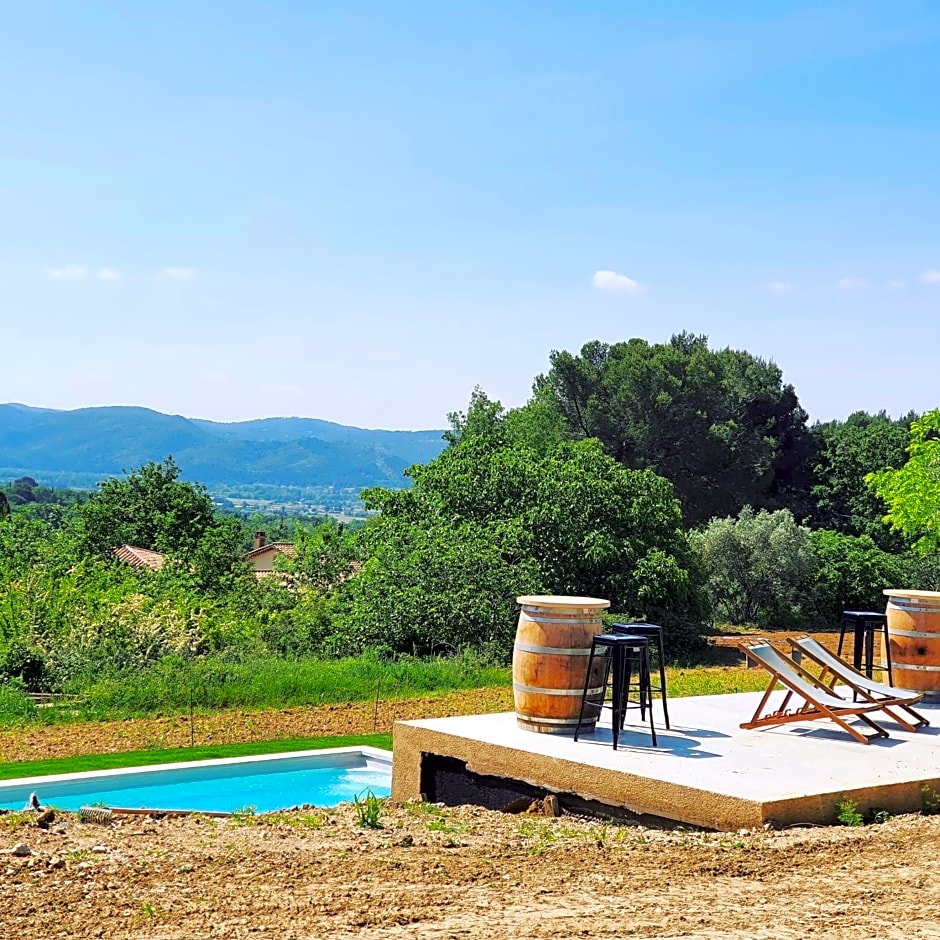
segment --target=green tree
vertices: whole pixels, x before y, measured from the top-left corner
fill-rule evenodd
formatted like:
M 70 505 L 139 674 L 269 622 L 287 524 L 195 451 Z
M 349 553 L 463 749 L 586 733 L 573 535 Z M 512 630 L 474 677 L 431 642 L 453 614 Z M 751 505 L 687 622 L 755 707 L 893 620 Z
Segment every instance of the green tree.
M 865 482 L 866 475 L 890 467 L 901 468 L 906 462 L 911 422 L 917 418 L 913 413 L 894 421 L 883 412 L 875 415 L 857 411 L 844 421 L 833 421 L 816 425 L 810 430 L 817 449 L 813 464 L 812 510 L 809 518 L 814 528 L 834 530 L 851 535 L 868 535 L 886 551 L 901 551 L 904 547 L 902 539 L 888 530 L 883 520 L 888 507 Z
M 361 574 L 350 582 L 352 617 L 360 642 L 385 640 L 399 649 L 426 648 L 442 643 L 488 645 L 506 655 L 514 627 L 512 613 L 516 594 L 538 592 L 593 595 L 611 599 L 614 609 L 627 616 L 661 620 L 670 630 L 673 648 L 680 644 L 679 626 L 701 621 L 703 612 L 698 569 L 681 527 L 681 513 L 669 482 L 649 471 L 630 471 L 605 455 L 597 441 L 564 442 L 545 454 L 521 443 L 508 441 L 501 405 L 476 398 L 448 447 L 434 462 L 408 470 L 415 483 L 411 490 L 372 489 L 362 493 L 366 506 L 381 513 L 367 524 L 361 538 L 367 560 Z
M 800 617 L 799 601 L 811 583 L 815 565 L 812 537 L 809 529 L 797 524 L 789 510 L 755 512 L 749 507 L 744 507 L 736 518 L 713 519 L 705 528 L 692 533 L 692 543 L 699 553 L 704 567 L 708 574 L 707 585 L 716 619 L 737 625 L 756 624 L 770 626 Z
M 77 510 L 76 527 L 84 553 L 108 559 L 115 548 L 128 544 L 169 554 L 181 558 L 191 558 L 206 532 L 216 525 L 211 499 L 203 486 L 179 480 L 181 471 L 170 456 L 161 463 L 151 462 L 121 478 L 110 478 L 98 485 L 98 490 Z
M 884 607 L 883 589 L 887 587 L 919 587 L 920 572 L 918 562 L 909 554 L 890 553 L 883 550 L 868 535 L 854 536 L 830 530 L 816 530 L 812 534 L 816 566 L 809 600 L 821 625 L 836 626 L 844 609 L 877 610 Z
M 802 508 L 807 494 L 810 447 L 805 414 L 791 385 L 783 383 L 779 367 L 740 350 L 709 350 L 706 337 L 681 333 L 665 344 L 650 344 L 640 338 L 612 345 L 588 342 L 577 356 L 564 351 L 551 353 L 551 371 L 536 379 L 535 390 L 541 401 L 550 395 L 570 437 L 599 439 L 608 454 L 629 468 L 649 468 L 672 481 L 689 524 L 737 512 L 742 506 Z
M 294 557 L 283 556 L 283 570 L 290 573 L 295 583 L 312 588 L 323 594 L 328 593 L 350 577 L 356 569 L 356 554 L 355 537 L 344 524 L 327 518 L 312 530 L 303 525 L 296 524 L 294 534 Z
M 904 465 L 897 468 L 890 467 L 867 475 L 865 479 L 875 494 L 888 505 L 885 521 L 908 540 L 913 540 L 913 548 L 922 554 L 935 553 L 940 549 L 940 410 L 928 413 L 911 424 L 908 451 L 909 459 Z
M 11 509 L 6 496 L 3 492 L 0 492 L 0 522 L 6 521 L 11 515 Z

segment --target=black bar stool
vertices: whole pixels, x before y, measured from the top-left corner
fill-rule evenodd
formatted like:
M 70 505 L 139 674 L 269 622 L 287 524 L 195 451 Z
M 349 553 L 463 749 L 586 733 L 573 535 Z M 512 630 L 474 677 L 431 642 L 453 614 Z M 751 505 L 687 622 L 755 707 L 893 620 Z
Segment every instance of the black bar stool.
M 577 742 L 582 723 L 594 658 L 597 654 L 605 657 L 605 671 L 601 701 L 601 708 L 605 706 L 608 681 L 612 672 L 613 680 L 611 694 L 613 750 L 617 750 L 620 733 L 624 725 L 625 712 L 630 703 L 633 666 L 637 666 L 639 703 L 642 717 L 645 710 L 643 704 L 647 699 L 651 701 L 649 654 L 649 638 L 626 634 L 602 634 L 593 636 L 578 721 L 574 736 Z M 653 722 L 652 707 L 649 708 L 649 718 L 653 747 L 658 746 Z
M 889 638 L 886 614 L 878 612 L 845 610 L 842 616 L 837 654 L 841 656 L 846 630 L 853 630 L 853 665 L 856 670 L 864 673 L 871 679 L 874 670 L 887 671 L 889 685 L 893 685 L 893 680 Z M 884 641 L 885 661 L 877 664 L 874 659 L 874 645 L 875 637 L 878 632 L 882 634 Z
M 614 623 L 610 629 L 611 633 L 617 635 L 635 635 L 648 638 L 655 646 L 659 677 L 659 687 L 650 685 L 650 693 L 649 704 L 652 709 L 652 693 L 659 692 L 661 698 L 666 730 L 670 729 L 670 723 L 668 714 L 663 637 L 663 626 L 645 623 Z

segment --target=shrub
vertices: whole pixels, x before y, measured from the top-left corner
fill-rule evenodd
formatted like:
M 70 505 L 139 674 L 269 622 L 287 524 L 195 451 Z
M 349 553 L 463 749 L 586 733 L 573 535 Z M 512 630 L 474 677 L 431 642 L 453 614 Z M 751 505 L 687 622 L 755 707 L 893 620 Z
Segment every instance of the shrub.
M 811 580 L 815 563 L 810 530 L 797 524 L 788 510 L 754 512 L 750 507 L 744 507 L 736 518 L 713 519 L 705 528 L 692 533 L 692 543 L 700 555 L 707 579 L 706 584 L 716 618 L 732 624 L 756 624 L 774 626 L 788 619 L 802 617 L 799 600 Z
M 821 623 L 833 625 L 838 623 L 843 609 L 880 610 L 886 605 L 882 589 L 893 586 L 913 586 L 918 580 L 918 561 L 909 555 L 896 555 L 881 550 L 869 536 L 852 536 L 829 530 L 820 530 L 812 533 L 812 540 L 816 558 L 816 570 L 811 590 L 807 599 L 814 609 L 817 618 Z

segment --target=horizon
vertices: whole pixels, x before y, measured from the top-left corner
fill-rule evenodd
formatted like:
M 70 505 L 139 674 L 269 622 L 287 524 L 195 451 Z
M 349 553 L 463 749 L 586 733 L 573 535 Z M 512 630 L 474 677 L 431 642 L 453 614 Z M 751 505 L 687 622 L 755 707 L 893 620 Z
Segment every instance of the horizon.
M 0 398 L 58 410 L 124 405 L 227 423 L 294 414 L 372 430 L 446 429 L 448 412 L 465 410 L 475 385 L 509 409 L 524 404 L 551 351 L 640 337 L 657 344 L 684 330 L 777 363 L 813 422 L 884 410 L 895 417 L 940 406 L 933 352 L 940 309 L 940 107 L 931 91 L 940 81 L 940 9 L 926 0 L 902 0 L 889 6 L 793 0 L 770 7 L 741 3 L 562 3 L 548 9 L 532 0 L 453 7 L 422 0 L 390 5 L 367 0 L 355 10 L 288 0 L 260 7 L 245 0 L 113 9 L 64 0 L 53 9 L 12 8 L 0 39 L 0 78 L 17 92 L 0 103 L 0 303 L 8 315 Z

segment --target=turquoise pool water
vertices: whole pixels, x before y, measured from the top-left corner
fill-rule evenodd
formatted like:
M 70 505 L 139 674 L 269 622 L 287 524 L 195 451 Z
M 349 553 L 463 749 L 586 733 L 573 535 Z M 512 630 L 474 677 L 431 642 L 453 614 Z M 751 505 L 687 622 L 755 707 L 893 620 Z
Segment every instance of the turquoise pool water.
M 24 779 L 0 782 L 0 809 L 21 810 L 34 792 L 42 804 L 69 811 L 96 804 L 122 808 L 173 809 L 226 812 L 253 807 L 259 813 L 307 804 L 325 807 L 348 801 L 368 790 L 378 797 L 389 796 L 391 783 L 391 756 L 375 750 L 355 748 L 197 762 Z

